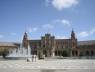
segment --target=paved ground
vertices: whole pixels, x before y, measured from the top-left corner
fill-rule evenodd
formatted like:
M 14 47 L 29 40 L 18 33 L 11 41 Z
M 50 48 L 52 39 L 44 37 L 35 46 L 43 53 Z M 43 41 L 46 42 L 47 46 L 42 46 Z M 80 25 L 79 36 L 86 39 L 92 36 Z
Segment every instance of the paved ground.
M 25 72 L 33 72 L 31 71 L 36 72 L 64 72 L 62 71 L 67 72 L 86 72 L 84 71 L 89 72 L 95 72 L 94 68 L 95 70 L 95 60 L 93 59 L 94 60 L 90 59 L 55 59 L 53 60 L 38 60 L 35 62 L 28 62 L 25 60 L 1 60 L 0 63 L 0 72 L 22 72 L 20 71 Z
M 38 70 L 32 69 L 0 69 L 0 72 L 95 72 L 95 69 L 54 69 L 52 70 L 50 69 L 51 70 L 47 69 L 49 70 L 43 69 L 39 69 L 41 70 L 36 69 Z

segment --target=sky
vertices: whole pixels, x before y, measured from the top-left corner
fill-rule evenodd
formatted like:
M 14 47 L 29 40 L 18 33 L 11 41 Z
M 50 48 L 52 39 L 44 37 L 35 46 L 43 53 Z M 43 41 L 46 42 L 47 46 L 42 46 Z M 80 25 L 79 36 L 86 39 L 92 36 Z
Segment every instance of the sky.
M 22 39 L 25 32 L 27 32 L 29 40 L 30 39 L 40 39 L 42 35 L 43 37 L 45 33 L 50 33 L 50 34 L 55 36 L 55 38 L 66 39 L 66 38 L 70 38 L 71 33 L 72 29 L 75 31 L 76 37 L 79 40 L 77 41 L 90 40 L 95 40 L 95 0 L 0 0 L 0 41 L 3 42 L 7 42 L 5 41 L 12 42 L 21 42 Z

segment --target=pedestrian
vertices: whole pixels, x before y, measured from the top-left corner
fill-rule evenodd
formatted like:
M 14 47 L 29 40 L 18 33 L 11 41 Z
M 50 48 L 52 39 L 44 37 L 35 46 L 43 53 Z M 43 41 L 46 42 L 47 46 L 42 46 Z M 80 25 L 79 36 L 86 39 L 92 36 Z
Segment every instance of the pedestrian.
M 32 63 L 34 60 L 34 55 L 32 55 Z
M 36 55 L 34 55 L 35 63 L 36 61 Z

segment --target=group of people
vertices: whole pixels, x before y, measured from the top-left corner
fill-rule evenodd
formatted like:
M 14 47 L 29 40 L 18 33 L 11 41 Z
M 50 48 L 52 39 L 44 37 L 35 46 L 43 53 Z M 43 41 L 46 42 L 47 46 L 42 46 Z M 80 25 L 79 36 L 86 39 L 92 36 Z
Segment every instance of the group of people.
M 36 62 L 37 58 L 37 56 L 36 55 L 32 55 L 32 58 L 27 58 L 27 62 L 33 61 L 31 62 Z

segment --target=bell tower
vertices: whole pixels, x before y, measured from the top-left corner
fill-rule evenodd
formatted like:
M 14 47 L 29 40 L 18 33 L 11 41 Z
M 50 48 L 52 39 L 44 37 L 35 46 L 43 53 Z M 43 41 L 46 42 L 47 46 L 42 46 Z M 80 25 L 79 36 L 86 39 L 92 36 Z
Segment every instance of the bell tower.
M 76 38 L 74 30 L 72 30 L 71 35 L 71 56 L 79 56 L 79 49 L 77 47 L 77 38 Z
M 22 45 L 24 48 L 28 48 L 28 36 L 26 32 L 25 31 L 23 38 Z
M 72 48 L 76 48 L 77 46 L 77 38 L 76 38 L 74 30 L 72 30 L 71 35 L 71 42 L 72 46 L 71 44 Z

